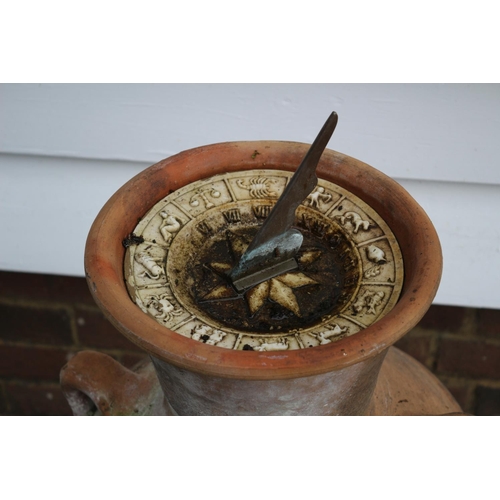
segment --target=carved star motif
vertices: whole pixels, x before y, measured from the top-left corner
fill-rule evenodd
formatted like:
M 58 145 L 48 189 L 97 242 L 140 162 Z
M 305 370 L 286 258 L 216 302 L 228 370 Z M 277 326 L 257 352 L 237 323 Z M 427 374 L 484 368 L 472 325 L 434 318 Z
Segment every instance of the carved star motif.
M 252 315 L 256 313 L 264 304 L 268 298 L 279 304 L 292 312 L 297 316 L 301 316 L 300 309 L 293 289 L 308 285 L 317 284 L 317 282 L 300 272 L 294 272 L 292 273 L 286 273 L 257 285 L 246 293 L 246 299 Z
M 280 305 L 300 318 L 301 312 L 294 290 L 309 285 L 319 284 L 319 283 L 300 271 L 288 272 L 263 282 L 248 290 L 244 296 L 252 316 L 259 311 L 268 299 Z M 230 284 L 224 283 L 213 288 L 203 297 L 203 301 L 216 301 L 241 298 Z M 236 259 L 243 254 L 247 244 L 242 244 L 242 240 L 231 235 L 227 238 L 233 255 Z M 207 268 L 223 277 L 234 265 L 224 262 L 211 262 Z M 299 263 L 306 265 L 312 263 L 321 256 L 321 251 L 303 251 L 298 259 Z

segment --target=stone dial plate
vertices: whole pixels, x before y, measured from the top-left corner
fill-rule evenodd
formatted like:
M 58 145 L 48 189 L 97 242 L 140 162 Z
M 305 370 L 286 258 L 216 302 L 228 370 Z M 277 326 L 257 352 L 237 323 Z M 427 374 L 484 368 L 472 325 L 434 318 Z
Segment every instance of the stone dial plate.
M 134 231 L 135 237 L 129 239 L 124 264 L 127 287 L 132 300 L 148 315 L 175 332 L 199 342 L 224 348 L 262 351 L 300 349 L 324 345 L 354 334 L 372 324 L 390 311 L 397 301 L 403 284 L 403 260 L 397 241 L 387 225 L 376 212 L 353 194 L 330 182 L 320 179 L 316 188 L 297 210 L 296 225 L 304 235 L 304 242 L 297 256 L 299 268 L 271 279 L 239 295 L 228 281 L 225 275 L 239 259 L 294 173 L 274 170 L 253 170 L 220 175 L 198 181 L 176 191 L 157 203 L 140 221 Z

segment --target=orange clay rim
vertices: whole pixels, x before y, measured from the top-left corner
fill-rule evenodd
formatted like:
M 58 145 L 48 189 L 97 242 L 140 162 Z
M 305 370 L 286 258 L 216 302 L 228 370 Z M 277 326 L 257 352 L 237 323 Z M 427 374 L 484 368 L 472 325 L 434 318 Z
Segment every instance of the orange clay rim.
M 403 255 L 405 280 L 399 301 L 393 309 L 379 321 L 354 335 L 329 344 L 308 349 L 274 352 L 234 351 L 204 344 L 182 336 L 159 324 L 140 310 L 131 300 L 125 285 L 123 267 L 125 251 L 121 241 L 135 228 L 138 220 L 156 203 L 171 192 L 197 180 L 228 172 L 255 169 L 273 169 L 295 171 L 309 148 L 308 144 L 277 141 L 247 141 L 215 144 L 188 150 L 161 161 L 138 174 L 115 193 L 100 211 L 89 232 L 85 252 L 85 267 L 88 284 L 95 301 L 114 326 L 127 338 L 153 356 L 182 368 L 209 375 L 242 379 L 279 379 L 314 375 L 344 368 L 381 353 L 412 329 L 427 311 L 437 291 L 442 271 L 442 255 L 438 236 L 426 213 L 400 185 L 379 171 L 360 161 L 332 150 L 325 150 L 317 170 L 318 176 L 348 190 L 370 205 L 388 224 L 398 241 Z

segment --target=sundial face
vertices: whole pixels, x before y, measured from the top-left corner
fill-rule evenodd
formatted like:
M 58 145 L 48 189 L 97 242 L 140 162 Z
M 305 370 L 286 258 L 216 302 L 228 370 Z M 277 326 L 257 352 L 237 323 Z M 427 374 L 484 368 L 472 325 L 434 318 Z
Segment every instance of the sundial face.
M 274 170 L 250 170 L 220 175 L 185 186 L 157 203 L 136 226 L 125 255 L 125 275 L 130 296 L 143 312 L 170 329 L 195 341 L 229 349 L 271 351 L 308 348 L 328 344 L 357 333 L 385 315 L 397 302 L 403 283 L 403 261 L 397 241 L 387 225 L 376 212 L 353 194 L 330 182 L 320 179 L 316 188 L 296 211 L 296 226 L 305 238 L 296 258 L 299 268 L 278 275 L 238 293 L 227 275 L 240 259 L 292 176 L 290 172 Z

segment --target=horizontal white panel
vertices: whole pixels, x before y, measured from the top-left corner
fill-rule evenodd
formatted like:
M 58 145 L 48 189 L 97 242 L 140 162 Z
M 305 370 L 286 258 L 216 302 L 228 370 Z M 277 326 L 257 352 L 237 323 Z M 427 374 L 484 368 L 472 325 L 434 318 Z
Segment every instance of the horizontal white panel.
M 93 221 L 104 204 L 118 188 L 143 169 L 146 165 L 58 158 L 0 155 L 0 230 L 3 237 L 0 249 L 0 269 L 9 270 L 79 276 L 84 276 L 84 249 L 87 235 Z
M 103 205 L 118 188 L 148 165 L 144 163 L 132 163 L 109 161 L 98 161 L 6 155 L 0 155 L 0 230 L 3 237 L 0 249 L 0 269 L 8 270 L 83 276 L 83 257 L 86 238 L 92 222 Z M 400 180 L 402 184 L 424 208 L 435 225 L 441 240 L 444 256 L 444 272 L 436 303 L 475 307 L 500 308 L 500 226 L 497 220 L 500 209 L 500 186 L 492 185 Z
M 443 252 L 443 274 L 440 288 L 436 297 L 436 303 L 474 307 L 500 308 L 500 225 L 497 218 L 500 213 L 500 186 L 496 185 L 427 182 L 407 180 L 398 180 L 418 202 L 424 209 L 432 220 L 440 239 Z
M 0 86 L 0 152 L 102 159 L 119 159 L 152 163 L 183 150 L 207 144 L 235 140 L 284 140 L 311 142 L 332 109 L 339 113 L 339 125 L 328 147 L 365 161 L 396 178 L 500 184 L 500 155 L 498 144 L 500 133 L 500 84 L 183 84 L 68 84 L 5 84 Z

